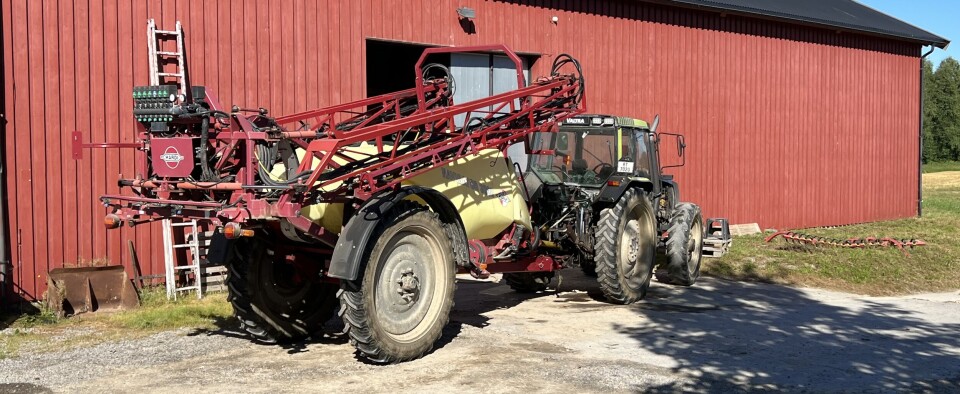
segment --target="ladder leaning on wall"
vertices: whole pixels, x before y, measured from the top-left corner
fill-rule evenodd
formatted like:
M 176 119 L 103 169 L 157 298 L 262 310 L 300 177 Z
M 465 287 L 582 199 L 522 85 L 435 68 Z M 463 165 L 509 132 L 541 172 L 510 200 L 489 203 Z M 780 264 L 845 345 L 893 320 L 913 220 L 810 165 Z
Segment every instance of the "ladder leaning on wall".
M 202 298 L 203 282 L 201 271 L 201 244 L 203 236 L 199 231 L 196 220 L 175 223 L 169 219 L 162 219 L 165 274 L 166 291 L 168 299 L 177 299 L 179 292 L 196 291 L 197 299 Z M 178 264 L 176 253 L 177 249 L 185 249 L 189 249 L 189 255 L 187 259 L 187 264 Z M 174 236 L 174 228 L 182 228 L 189 229 L 189 232 L 184 232 L 184 243 L 178 245 Z M 183 286 L 178 286 L 178 280 L 181 276 L 185 279 Z
M 168 299 L 176 299 L 180 292 L 195 291 L 198 299 L 202 297 L 203 289 L 200 252 L 202 235 L 199 231 L 196 220 L 175 223 L 169 219 L 162 220 L 166 291 Z M 179 93 L 172 100 L 183 101 L 187 92 L 187 77 L 182 25 L 177 20 L 175 30 L 160 30 L 154 20 L 150 19 L 147 24 L 148 42 L 148 52 L 150 84 L 156 86 L 163 84 L 177 84 Z M 189 249 L 188 264 L 178 264 L 177 249 Z M 190 231 L 184 233 L 184 243 L 177 245 L 174 233 L 175 228 Z M 183 287 L 178 287 L 178 280 L 184 278 Z M 165 65 L 173 64 L 174 70 L 165 69 Z

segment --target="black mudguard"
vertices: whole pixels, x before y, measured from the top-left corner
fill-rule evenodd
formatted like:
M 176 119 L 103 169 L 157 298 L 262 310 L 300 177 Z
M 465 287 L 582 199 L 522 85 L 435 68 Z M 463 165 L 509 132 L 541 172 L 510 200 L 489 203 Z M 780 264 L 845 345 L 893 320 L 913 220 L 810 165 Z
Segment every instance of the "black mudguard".
M 680 195 L 680 190 L 676 182 L 672 178 L 672 176 L 669 178 L 664 177 L 661 182 L 664 190 L 668 187 L 673 188 L 677 202 L 682 201 Z
M 596 202 L 601 203 L 614 203 L 619 200 L 620 196 L 625 192 L 627 188 L 631 186 L 629 177 L 615 175 L 610 177 L 606 183 L 602 187 L 599 194 L 598 194 Z M 618 184 L 615 186 L 610 185 L 614 182 Z
M 364 263 L 364 256 L 370 242 L 370 238 L 377 226 L 388 211 L 398 202 L 413 194 L 423 200 L 436 213 L 444 224 L 453 228 L 451 237 L 461 237 L 462 245 L 466 245 L 465 232 L 462 222 L 454 205 L 442 194 L 432 189 L 414 186 L 402 188 L 398 191 L 381 194 L 369 199 L 347 222 L 342 231 L 333 252 L 327 276 L 344 280 L 356 280 Z M 466 248 L 457 251 L 457 260 L 460 265 L 468 260 Z M 455 239 L 454 244 L 458 244 Z
M 622 176 L 614 175 L 608 179 L 601 189 L 594 204 L 604 205 L 616 203 L 628 188 L 635 187 L 642 189 L 648 192 L 652 189 L 650 182 L 644 179 L 640 179 L 627 176 Z M 618 183 L 615 187 L 611 183 Z
M 224 264 L 228 263 L 231 256 L 229 254 L 232 250 L 235 240 L 227 239 L 221 231 L 214 231 L 206 255 L 206 260 L 213 264 Z

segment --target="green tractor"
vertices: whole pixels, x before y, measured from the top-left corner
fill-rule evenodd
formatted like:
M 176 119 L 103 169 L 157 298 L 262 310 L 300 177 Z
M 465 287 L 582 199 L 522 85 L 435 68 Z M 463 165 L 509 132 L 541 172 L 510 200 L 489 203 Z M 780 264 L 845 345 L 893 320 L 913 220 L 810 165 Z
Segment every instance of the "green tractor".
M 663 168 L 682 166 L 662 166 L 660 160 L 660 140 L 665 137 L 676 138 L 678 155 L 682 160 L 685 143 L 681 135 L 656 132 L 659 116 L 649 125 L 642 120 L 602 115 L 582 115 L 564 120 L 556 133 L 536 133 L 531 136 L 524 181 L 528 193 L 538 209 L 532 213 L 532 222 L 540 224 L 539 233 L 543 245 L 572 260 L 564 265 L 579 265 L 587 275 L 596 276 L 604 295 L 613 303 L 628 304 L 643 299 L 654 274 L 660 282 L 684 286 L 693 285 L 699 277 L 703 237 L 703 221 L 700 209 L 696 204 L 679 202 L 679 188 L 673 177 L 662 173 Z M 504 280 L 517 291 L 531 291 L 545 287 L 553 273 L 507 273 Z

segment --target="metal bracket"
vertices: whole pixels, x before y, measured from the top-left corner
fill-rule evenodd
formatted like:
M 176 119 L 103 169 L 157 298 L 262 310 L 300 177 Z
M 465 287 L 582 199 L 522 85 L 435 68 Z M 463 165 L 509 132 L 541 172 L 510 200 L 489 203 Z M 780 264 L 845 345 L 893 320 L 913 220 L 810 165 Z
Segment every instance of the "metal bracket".
M 75 160 L 81 160 L 83 155 L 82 156 L 83 149 L 88 148 L 133 148 L 142 149 L 144 145 L 142 142 L 126 143 L 82 143 L 82 131 L 74 131 L 71 133 L 72 143 L 72 158 Z

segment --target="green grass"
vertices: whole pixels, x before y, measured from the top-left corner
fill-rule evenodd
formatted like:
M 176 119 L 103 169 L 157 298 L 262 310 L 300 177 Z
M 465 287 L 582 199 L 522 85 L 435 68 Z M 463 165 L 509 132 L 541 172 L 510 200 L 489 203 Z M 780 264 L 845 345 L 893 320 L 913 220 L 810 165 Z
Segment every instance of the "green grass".
M 960 171 L 960 162 L 954 161 L 950 161 L 948 162 L 938 162 L 923 164 L 922 167 L 922 173 L 932 173 L 950 171 Z
M 153 332 L 184 327 L 199 328 L 214 328 L 214 323 L 220 319 L 225 319 L 232 316 L 232 310 L 223 293 L 210 295 L 200 301 L 191 297 L 181 298 L 176 301 L 168 301 L 164 292 L 155 291 L 142 297 L 142 307 L 133 311 L 108 315 L 103 319 L 106 323 L 119 328 Z
M 899 239 L 912 238 L 925 240 L 928 245 L 911 249 L 908 256 L 893 248 L 852 249 L 789 243 L 780 237 L 768 244 L 762 241 L 765 235 L 737 237 L 729 253 L 722 258 L 704 260 L 703 272 L 708 275 L 739 280 L 750 280 L 804 286 L 818 287 L 870 295 L 894 295 L 960 289 L 960 173 L 943 172 L 924 176 L 924 217 L 823 229 L 812 229 L 800 231 L 811 235 L 842 239 L 872 236 L 888 236 Z
M 182 298 L 176 301 L 168 301 L 162 288 L 146 289 L 141 295 L 141 307 L 126 311 L 83 314 L 68 318 L 59 318 L 51 311 L 43 309 L 36 313 L 9 318 L 9 327 L 4 334 L 0 334 L 0 359 L 16 356 L 25 352 L 30 353 L 67 349 L 92 345 L 106 341 L 141 337 L 162 331 L 181 328 L 214 329 L 232 316 L 232 308 L 223 293 L 208 294 L 201 301 L 191 297 Z M 88 334 L 90 330 L 95 330 L 95 334 Z

